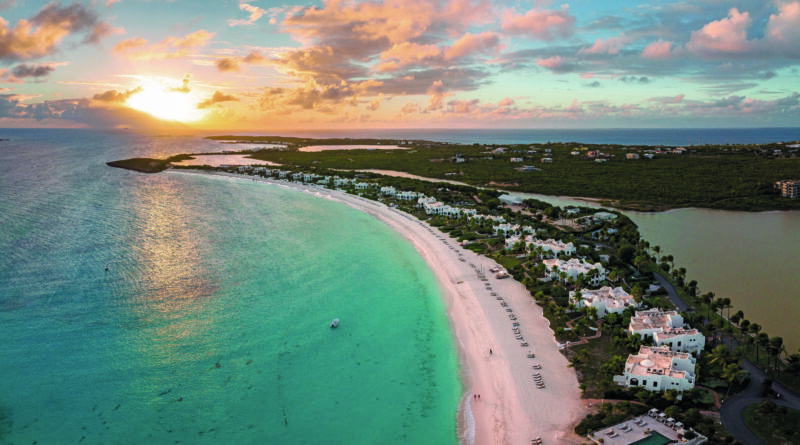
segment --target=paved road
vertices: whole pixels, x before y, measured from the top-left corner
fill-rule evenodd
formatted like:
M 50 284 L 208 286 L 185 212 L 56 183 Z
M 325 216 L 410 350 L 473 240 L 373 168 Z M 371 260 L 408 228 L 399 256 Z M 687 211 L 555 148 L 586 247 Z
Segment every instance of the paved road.
M 765 442 L 761 439 L 746 426 L 743 419 L 743 411 L 749 405 L 761 402 L 765 398 L 761 397 L 762 383 L 766 376 L 764 372 L 749 361 L 745 359 L 741 366 L 751 374 L 751 380 L 749 386 L 742 392 L 727 400 L 720 409 L 721 419 L 724 426 L 739 441 L 745 444 L 765 444 Z M 782 399 L 771 399 L 777 404 L 800 410 L 800 397 L 778 382 L 773 382 L 772 389 L 781 395 Z
M 677 291 L 675 287 L 662 275 L 660 273 L 654 272 L 654 276 L 658 282 L 660 286 L 667 290 L 669 296 L 673 303 L 680 311 L 684 311 L 688 310 L 690 306 L 682 300 Z
M 751 445 L 766 445 L 766 443 L 747 427 L 743 419 L 743 412 L 746 407 L 752 404 L 760 402 L 766 398 L 761 397 L 762 383 L 767 374 L 747 359 L 743 359 L 742 368 L 750 373 L 751 379 L 748 386 L 745 390 L 725 401 L 720 410 L 722 424 L 740 443 Z M 777 404 L 800 410 L 800 397 L 779 382 L 773 382 L 772 389 L 781 395 L 782 399 L 772 399 Z M 682 300 L 674 286 L 667 281 L 665 277 L 658 273 L 653 273 L 660 286 L 666 289 L 670 298 L 679 310 L 686 311 L 690 306 Z M 739 346 L 739 341 L 733 338 L 731 349 Z M 723 339 L 722 344 L 727 344 Z

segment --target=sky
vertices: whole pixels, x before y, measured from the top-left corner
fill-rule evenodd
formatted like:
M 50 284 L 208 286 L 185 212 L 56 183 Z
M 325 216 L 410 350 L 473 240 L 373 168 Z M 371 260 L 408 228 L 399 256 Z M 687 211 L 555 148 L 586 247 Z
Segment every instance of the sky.
M 761 127 L 800 126 L 800 0 L 753 0 L 631 1 L 577 0 L 572 2 L 465 0 L 284 1 L 248 0 L 95 0 L 77 3 L 0 0 L 0 127 L 60 127 L 227 130 L 250 131 L 290 129 L 407 128 L 608 128 Z

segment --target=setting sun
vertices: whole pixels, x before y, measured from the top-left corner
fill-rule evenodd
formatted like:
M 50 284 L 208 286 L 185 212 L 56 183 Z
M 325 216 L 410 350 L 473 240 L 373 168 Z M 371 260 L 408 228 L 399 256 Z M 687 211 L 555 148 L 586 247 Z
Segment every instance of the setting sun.
M 159 83 L 152 81 L 144 84 L 142 90 L 130 96 L 126 103 L 129 107 L 152 115 L 160 119 L 173 121 L 186 122 L 196 121 L 204 117 L 205 112 L 197 107 L 201 100 L 193 91 L 185 91 L 178 87 L 169 87 Z

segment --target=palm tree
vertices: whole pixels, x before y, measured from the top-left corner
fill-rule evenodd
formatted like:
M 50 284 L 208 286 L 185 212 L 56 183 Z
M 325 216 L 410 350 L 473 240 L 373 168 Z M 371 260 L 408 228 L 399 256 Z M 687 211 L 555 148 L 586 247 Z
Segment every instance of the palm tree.
M 768 349 L 769 355 L 775 357 L 775 362 L 774 369 L 778 370 L 778 362 L 780 354 L 784 350 L 783 341 L 782 337 L 772 337 L 769 341 Z
M 754 339 L 753 343 L 754 343 L 756 347 L 757 357 L 757 362 L 758 360 L 758 346 L 757 337 L 762 328 L 761 327 L 760 325 L 756 323 L 751 323 L 748 332 L 754 334 Z
M 703 304 L 707 305 L 707 315 L 706 319 L 710 321 L 710 312 L 713 301 L 715 296 L 713 292 L 708 292 L 705 294 L 701 295 L 699 299 Z
M 749 332 L 750 321 L 746 319 L 743 319 L 739 324 L 740 329 L 742 333 L 742 338 L 744 339 L 747 334 L 748 330 Z
M 729 352 L 728 348 L 723 345 L 719 345 L 712 351 L 709 357 L 710 359 L 709 363 L 721 364 L 723 367 L 726 365 L 728 356 L 729 356 Z
M 658 255 L 659 255 L 661 251 L 661 247 L 658 245 L 657 245 L 653 247 L 653 249 L 655 253 L 656 258 L 656 262 L 658 262 Z
M 769 345 L 769 341 L 770 341 L 768 334 L 764 332 L 760 332 L 757 336 L 756 338 L 756 342 L 757 346 L 760 346 L 766 349 Z M 758 347 L 757 350 L 757 361 L 756 361 L 758 364 Z
M 721 375 L 722 379 L 728 381 L 729 385 L 728 389 L 726 393 L 726 399 L 730 391 L 733 382 L 738 380 L 740 383 L 747 377 L 748 373 L 744 369 L 740 368 L 737 363 L 732 363 L 726 366 L 725 366 Z

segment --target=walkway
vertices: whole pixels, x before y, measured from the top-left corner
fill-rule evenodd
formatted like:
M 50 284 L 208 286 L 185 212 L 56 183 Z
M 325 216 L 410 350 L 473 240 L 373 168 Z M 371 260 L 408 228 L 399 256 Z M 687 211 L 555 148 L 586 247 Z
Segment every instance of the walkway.
M 748 406 L 760 402 L 766 398 L 761 397 L 762 383 L 767 374 L 747 359 L 743 359 L 742 368 L 749 372 L 751 377 L 750 383 L 745 390 L 725 401 L 720 408 L 720 413 L 723 426 L 741 443 L 757 445 L 767 445 L 764 441 L 760 438 L 743 422 L 743 411 Z M 776 381 L 772 384 L 772 389 L 781 395 L 782 399 L 772 399 L 777 404 L 800 410 L 800 397 L 782 384 Z M 667 290 L 670 298 L 679 310 L 685 311 L 690 307 L 680 297 L 676 289 L 664 276 L 656 272 L 654 276 L 661 286 Z M 733 344 L 729 347 L 734 348 L 739 345 L 739 341 L 733 338 Z
M 691 307 L 686 303 L 685 303 L 679 295 L 676 288 L 662 275 L 658 272 L 654 272 L 654 276 L 658 282 L 661 287 L 667 290 L 669 296 L 674 305 L 678 308 L 679 311 L 686 311 Z
M 746 444 L 767 444 L 747 427 L 743 418 L 743 412 L 746 407 L 766 399 L 761 397 L 762 383 L 767 374 L 747 359 L 743 359 L 741 367 L 750 373 L 751 379 L 748 388 L 724 402 L 720 410 L 723 426 L 739 441 Z M 774 381 L 771 389 L 782 395 L 782 399 L 772 399 L 776 404 L 786 406 L 793 409 L 800 410 L 800 397 L 778 381 Z M 739 345 L 738 340 L 734 339 L 734 348 Z

